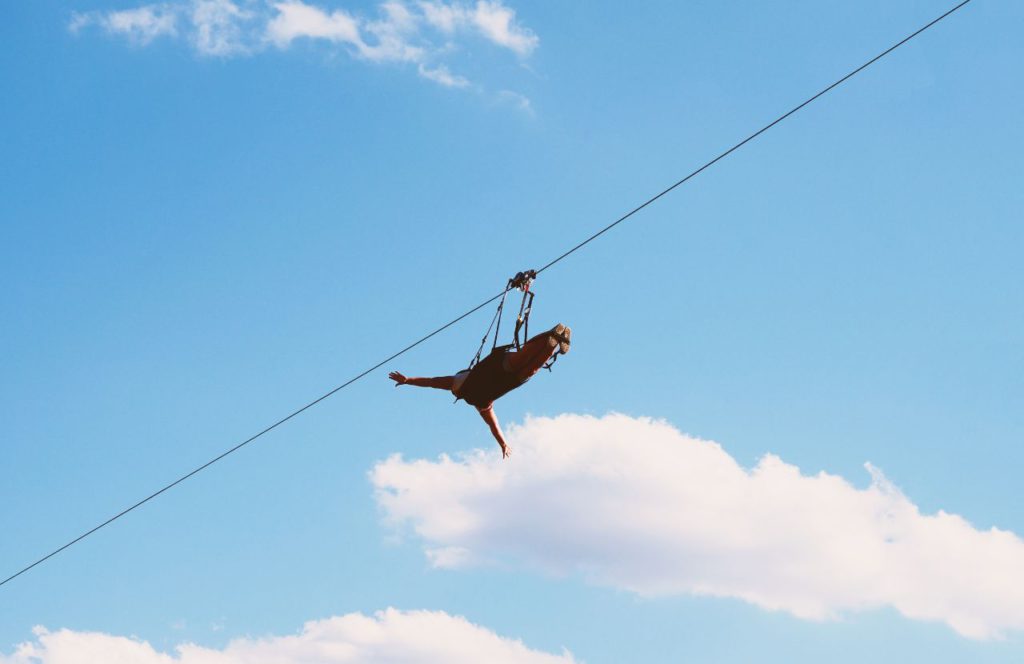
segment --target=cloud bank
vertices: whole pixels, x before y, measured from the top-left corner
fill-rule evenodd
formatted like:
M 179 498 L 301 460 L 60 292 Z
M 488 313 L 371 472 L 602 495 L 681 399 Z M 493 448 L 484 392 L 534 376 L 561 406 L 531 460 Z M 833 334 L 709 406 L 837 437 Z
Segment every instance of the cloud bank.
M 211 649 L 191 644 L 179 645 L 173 654 L 159 652 L 148 643 L 137 639 L 92 632 L 35 630 L 35 640 L 19 645 L 12 655 L 0 655 L 0 664 L 88 664 L 122 662 L 137 664 L 385 664 L 477 664 L 481 662 L 496 664 L 571 664 L 576 661 L 569 652 L 555 655 L 529 649 L 519 641 L 501 637 L 464 619 L 441 612 L 387 609 L 372 616 L 356 613 L 306 623 L 299 634 L 291 636 L 236 639 L 222 649 Z
M 924 514 L 876 469 L 867 464 L 872 482 L 862 489 L 825 472 L 810 476 L 769 453 L 752 469 L 743 468 L 719 444 L 686 436 L 666 422 L 614 414 L 599 418 L 575 415 L 530 419 L 508 432 L 515 454 L 507 463 L 497 453 L 476 451 L 457 458 L 407 461 L 396 455 L 376 465 L 370 474 L 379 504 L 391 525 L 410 528 L 424 541 L 426 554 L 434 566 L 448 568 L 497 563 L 524 566 L 555 574 L 578 573 L 593 583 L 651 596 L 687 594 L 738 598 L 770 610 L 781 610 L 809 620 L 835 619 L 847 612 L 891 606 L 908 618 L 943 622 L 966 637 L 985 639 L 1024 628 L 1024 542 L 1008 530 L 979 530 L 955 513 Z
M 285 51 L 299 41 L 317 42 L 341 46 L 358 60 L 380 63 L 412 63 L 422 77 L 446 87 L 465 87 L 470 83 L 465 77 L 451 72 L 444 60 L 459 48 L 458 39 L 468 36 L 478 38 L 523 58 L 528 56 L 540 45 L 537 35 L 517 21 L 515 11 L 498 0 L 478 0 L 473 4 L 435 0 L 412 2 L 387 0 L 377 5 L 377 16 L 370 17 L 342 8 L 328 8 L 298 0 L 175 0 L 123 10 L 73 12 L 69 28 L 74 34 L 95 27 L 110 35 L 121 37 L 137 46 L 146 46 L 161 38 L 186 40 L 198 54 L 206 56 L 234 56 L 249 55 L 271 48 Z

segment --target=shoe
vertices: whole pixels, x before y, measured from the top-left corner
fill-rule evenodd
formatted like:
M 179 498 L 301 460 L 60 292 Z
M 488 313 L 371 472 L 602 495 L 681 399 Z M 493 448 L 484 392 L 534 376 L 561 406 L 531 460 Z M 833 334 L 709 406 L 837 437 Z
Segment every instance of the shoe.
M 550 332 L 551 336 L 559 343 L 559 350 L 562 355 L 566 354 L 569 352 L 571 340 L 571 328 L 565 325 L 560 323 L 553 328 Z

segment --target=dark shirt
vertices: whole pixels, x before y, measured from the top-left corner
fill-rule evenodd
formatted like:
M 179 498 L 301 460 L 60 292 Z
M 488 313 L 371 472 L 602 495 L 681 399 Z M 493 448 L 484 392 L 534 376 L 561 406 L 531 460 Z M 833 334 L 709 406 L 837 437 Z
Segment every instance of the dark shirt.
M 524 384 L 529 378 L 523 379 L 505 368 L 504 358 L 509 349 L 505 347 L 498 347 L 471 369 L 459 390 L 458 397 L 479 409 L 487 409 L 494 401 L 510 391 Z

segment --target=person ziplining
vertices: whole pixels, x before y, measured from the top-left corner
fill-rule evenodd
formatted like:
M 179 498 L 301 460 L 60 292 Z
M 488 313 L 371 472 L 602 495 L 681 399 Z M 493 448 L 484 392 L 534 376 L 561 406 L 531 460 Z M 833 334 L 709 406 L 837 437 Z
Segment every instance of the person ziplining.
M 537 272 L 530 270 L 519 273 L 509 280 L 495 314 L 469 367 L 452 375 L 435 377 L 408 377 L 397 371 L 390 372 L 389 378 L 395 382 L 395 386 L 408 385 L 446 390 L 455 395 L 456 401 L 463 400 L 476 408 L 502 450 L 503 458 L 508 458 L 510 451 L 493 408 L 494 401 L 529 381 L 542 368 L 551 368 L 558 356 L 569 352 L 572 329 L 561 323 L 543 333 L 537 335 L 520 344 L 520 329 L 528 338 L 529 320 L 534 294 L 530 289 Z M 513 289 L 520 289 L 523 293 L 512 344 L 497 345 L 506 294 Z M 483 360 L 479 358 L 494 327 L 494 339 L 491 352 Z

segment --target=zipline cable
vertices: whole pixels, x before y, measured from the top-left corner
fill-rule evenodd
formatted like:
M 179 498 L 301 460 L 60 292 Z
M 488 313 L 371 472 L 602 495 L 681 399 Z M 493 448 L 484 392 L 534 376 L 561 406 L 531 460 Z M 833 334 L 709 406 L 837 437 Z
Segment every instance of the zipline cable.
M 498 299 L 505 293 L 507 289 L 495 295 L 376 364 L 275 422 L 266 428 L 170 483 L 1 581 L 0 586 L 4 585 L 174 487 L 292 419 L 384 365 L 402 355 Z M 836 81 L 715 157 L 684 177 L 565 252 L 536 271 L 539 274 L 561 261 L 732 153 L 906 43 L 968 4 L 971 0 L 963 1 Z

